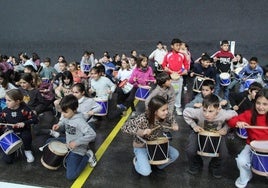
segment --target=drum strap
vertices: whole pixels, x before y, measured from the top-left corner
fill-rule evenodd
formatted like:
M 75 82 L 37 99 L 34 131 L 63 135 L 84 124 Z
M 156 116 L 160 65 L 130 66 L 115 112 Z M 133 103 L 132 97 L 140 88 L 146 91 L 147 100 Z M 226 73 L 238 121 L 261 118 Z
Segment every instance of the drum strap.
M 146 140 L 137 135 L 137 138 L 146 144 Z

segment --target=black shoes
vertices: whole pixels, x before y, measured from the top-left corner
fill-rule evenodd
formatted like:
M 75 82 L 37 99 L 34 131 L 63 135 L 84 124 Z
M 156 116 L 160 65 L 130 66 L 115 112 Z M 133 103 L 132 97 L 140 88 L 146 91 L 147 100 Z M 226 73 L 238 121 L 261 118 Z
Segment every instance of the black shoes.
M 214 178 L 218 179 L 222 178 L 221 170 L 219 169 L 213 168 L 209 168 L 209 173 L 211 173 L 211 174 Z

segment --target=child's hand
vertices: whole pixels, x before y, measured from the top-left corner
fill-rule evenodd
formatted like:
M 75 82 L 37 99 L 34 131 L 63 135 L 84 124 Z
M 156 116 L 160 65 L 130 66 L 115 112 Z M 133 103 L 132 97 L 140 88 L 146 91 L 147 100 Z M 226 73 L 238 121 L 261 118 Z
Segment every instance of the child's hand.
M 223 100 L 220 102 L 220 106 L 223 106 L 227 105 L 227 100 Z
M 223 128 L 219 130 L 218 129 L 218 133 L 223 136 L 224 135 L 228 134 L 227 133 L 227 129 Z
M 93 112 L 92 110 L 88 112 L 89 117 L 90 116 L 94 115 L 94 110 Z
M 250 126 L 248 123 L 244 122 L 237 122 L 236 125 L 237 128 L 245 128 L 245 126 Z
M 196 103 L 195 102 L 194 107 L 199 108 L 203 107 L 202 106 L 202 103 Z
M 54 124 L 52 127 L 52 131 L 53 129 L 54 131 L 59 129 L 59 125 L 58 124 Z
M 25 124 L 24 122 L 19 122 L 21 123 L 16 123 L 15 126 L 17 128 L 22 128 L 26 125 Z
M 152 133 L 152 129 L 145 129 L 143 132 L 143 136 L 146 135 L 150 135 Z
M 70 149 L 74 149 L 76 147 L 76 143 L 74 141 L 70 141 L 72 142 L 69 142 L 68 146 Z
M 237 111 L 239 108 L 236 104 L 234 107 L 233 105 L 233 110 Z
M 178 124 L 173 124 L 172 127 L 173 132 L 174 131 L 178 131 L 179 129 L 179 128 Z
M 196 132 L 201 132 L 205 130 L 201 127 L 197 125 L 193 127 L 193 130 Z

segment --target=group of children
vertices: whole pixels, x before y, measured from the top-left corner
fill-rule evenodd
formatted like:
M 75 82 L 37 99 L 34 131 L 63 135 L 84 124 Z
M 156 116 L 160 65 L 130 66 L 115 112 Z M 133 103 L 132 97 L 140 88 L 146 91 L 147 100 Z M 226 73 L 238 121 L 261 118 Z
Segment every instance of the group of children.
M 58 62 L 53 69 L 50 64 L 50 59 L 46 58 L 40 70 L 39 75 L 43 81 L 38 77 L 32 67 L 28 64 L 24 66 L 24 71 L 17 81 L 17 88 L 4 74 L 0 76 L 0 82 L 5 91 L 6 108 L 2 109 L 0 123 L 12 124 L 12 127 L 8 126 L 0 128 L 2 132 L 11 129 L 23 140 L 25 157 L 29 163 L 35 161 L 31 149 L 32 138 L 31 125 L 38 123 L 38 116 L 47 110 L 55 109 L 59 116 L 59 122 L 51 127 L 48 133 L 56 138 L 60 135 L 57 131 L 65 128 L 65 139 L 58 139 L 67 144 L 70 151 L 66 158 L 66 177 L 71 180 L 76 178 L 89 162 L 91 167 L 96 166 L 97 162 L 95 155 L 88 147 L 89 142 L 94 141 L 96 134 L 94 127 L 94 116 L 104 108 L 98 101 L 110 101 L 114 93 L 116 93 L 117 109 L 121 112 L 125 111 L 128 107 L 132 108 L 134 118 L 128 120 L 122 128 L 122 131 L 134 136 L 133 149 L 135 156 L 133 160 L 135 171 L 144 176 L 150 175 L 152 171 L 159 172 L 168 165 L 176 160 L 179 156 L 178 150 L 171 146 L 168 147 L 169 162 L 158 165 L 151 165 L 147 155 L 146 142 L 151 141 L 163 136 L 167 136 L 169 130 L 178 131 L 179 127 L 174 116 L 174 110 L 179 115 L 183 115 L 184 120 L 192 129 L 186 151 L 189 162 L 189 173 L 194 175 L 200 172 L 203 166 L 202 158 L 197 154 L 198 146 L 198 134 L 205 130 L 206 124 L 210 124 L 221 137 L 219 152 L 220 156 L 212 159 L 209 165 L 209 170 L 215 178 L 221 178 L 222 165 L 228 152 L 225 141 L 228 130 L 228 124 L 232 128 L 236 127 L 243 128 L 248 125 L 257 126 L 268 126 L 268 102 L 267 89 L 263 89 L 263 83 L 254 82 L 249 87 L 247 91 L 239 93 L 229 93 L 230 88 L 222 83 L 221 73 L 231 73 L 231 68 L 236 59 L 229 51 L 229 43 L 223 40 L 221 44 L 221 50 L 210 57 L 206 54 L 202 55 L 199 61 L 190 67 L 191 63 L 190 52 L 180 39 L 175 38 L 171 42 L 172 51 L 168 52 L 162 49 L 162 42 L 158 43 L 159 49 L 151 54 L 150 58 L 163 59 L 162 63 L 158 62 L 157 66 L 161 65 L 162 69 L 155 72 L 149 64 L 149 59 L 144 55 L 136 57 L 118 59 L 112 62 L 107 54 L 101 59 L 101 63 L 96 61 L 93 53 L 85 52 L 80 63 L 80 71 L 75 63 L 70 63 L 67 71 L 67 63 L 61 55 Z M 268 134 L 266 130 L 250 129 L 248 133 L 247 146 L 238 156 L 237 161 L 240 175 L 235 183 L 237 187 L 245 187 L 252 176 L 251 171 L 243 167 L 250 165 L 249 154 L 249 146 L 251 140 L 267 140 Z M 199 93 L 195 93 L 194 98 L 191 102 L 185 105 L 185 109 L 183 112 L 181 101 L 184 76 L 188 74 L 192 76 L 201 76 L 207 78 L 201 84 Z M 136 91 L 142 86 L 153 86 L 156 82 L 156 87 L 150 91 L 150 95 L 145 99 L 145 113 L 136 116 L 134 102 Z M 237 75 L 239 79 L 246 76 L 263 75 L 259 68 L 257 58 L 251 58 L 249 63 Z M 2 152 L 6 162 L 11 164 L 14 159 L 14 154 L 8 155 Z M 223 98 L 220 98 L 222 88 L 224 93 Z M 241 160 L 246 156 L 247 161 Z M 160 53 L 155 58 L 155 53 Z

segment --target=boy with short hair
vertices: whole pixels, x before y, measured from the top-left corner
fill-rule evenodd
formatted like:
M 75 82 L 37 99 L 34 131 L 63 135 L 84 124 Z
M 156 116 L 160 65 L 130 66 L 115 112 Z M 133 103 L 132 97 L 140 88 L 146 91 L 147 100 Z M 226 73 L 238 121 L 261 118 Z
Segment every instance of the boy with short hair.
M 65 127 L 66 141 L 67 146 L 70 150 L 66 158 L 66 178 L 70 180 L 76 179 L 89 162 L 90 167 L 95 167 L 97 163 L 97 160 L 92 150 L 88 150 L 88 144 L 96 138 L 96 134 L 94 130 L 90 127 L 84 119 L 82 113 L 77 113 L 78 103 L 78 99 L 74 95 L 70 94 L 62 98 L 60 105 L 62 112 L 63 118 L 56 124 L 51 128 L 55 131 L 62 127 Z
M 203 161 L 200 155 L 197 154 L 198 148 L 198 133 L 203 131 L 209 125 L 210 130 L 212 129 L 221 136 L 221 141 L 219 147 L 219 157 L 213 157 L 209 164 L 209 172 L 212 173 L 213 177 L 217 178 L 221 178 L 221 171 L 223 163 L 227 156 L 228 151 L 225 140 L 225 136 L 228 130 L 228 126 L 225 122 L 238 114 L 234 110 L 225 110 L 220 108 L 220 104 L 219 100 L 217 96 L 212 94 L 205 97 L 202 104 L 202 108 L 186 108 L 183 113 L 184 119 L 188 125 L 192 128 L 192 132 L 189 136 L 189 142 L 186 148 L 186 151 L 190 166 L 188 172 L 193 175 L 199 173 L 202 169 L 203 165 Z
M 51 59 L 47 57 L 47 58 L 44 59 L 44 61 L 42 69 L 40 73 L 39 74 L 40 78 L 46 78 L 50 80 L 50 81 L 55 77 L 57 73 L 56 69 L 53 69 L 55 68 L 51 66 Z
M 201 87 L 201 93 L 197 94 L 193 100 L 189 103 L 185 105 L 185 107 L 196 108 L 201 108 L 202 106 L 203 101 L 204 97 L 205 97 L 209 95 L 213 94 L 214 90 L 214 85 L 215 85 L 213 80 L 212 80 L 206 79 L 208 80 L 204 80 Z M 220 106 L 222 107 L 227 105 L 228 104 L 227 100 L 223 99 L 218 96 L 217 97 L 219 98 L 220 102 Z
M 229 44 L 228 40 L 222 40 L 220 47 L 222 48 L 211 56 L 213 59 L 215 63 L 216 69 L 216 81 L 215 94 L 218 95 L 220 94 L 220 90 L 223 89 L 224 97 L 224 99 L 228 100 L 229 94 L 229 88 L 226 86 L 222 86 L 222 88 L 220 82 L 221 84 L 220 74 L 223 73 L 231 73 L 231 62 L 235 60 L 235 58 L 233 54 L 229 51 Z

